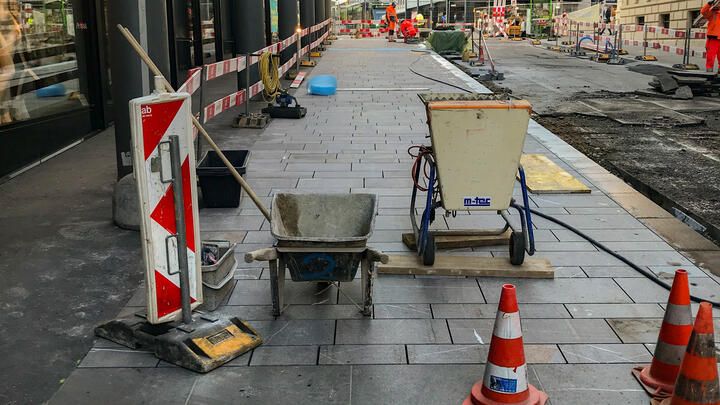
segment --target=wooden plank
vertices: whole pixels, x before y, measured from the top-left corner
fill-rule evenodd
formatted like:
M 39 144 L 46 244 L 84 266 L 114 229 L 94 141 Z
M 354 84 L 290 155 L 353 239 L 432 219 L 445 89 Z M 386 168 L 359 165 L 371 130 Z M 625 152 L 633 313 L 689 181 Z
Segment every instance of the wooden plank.
M 590 193 L 591 191 L 587 186 L 542 154 L 527 154 L 522 156 L 521 163 L 525 171 L 528 189 L 535 194 L 551 194 L 574 193 Z
M 511 231 L 509 230 L 500 235 L 475 236 L 471 235 L 435 235 L 436 249 L 453 249 L 475 247 L 504 245 L 508 244 Z M 402 233 L 402 242 L 412 251 L 417 249 L 414 233 Z
M 542 278 L 554 278 L 554 269 L 547 259 L 527 258 L 522 266 L 514 266 L 510 263 L 508 258 L 496 258 L 469 256 L 458 256 L 440 255 L 436 256 L 435 263 L 432 267 L 422 265 L 421 259 L 415 255 L 390 255 L 388 264 L 377 264 L 378 274 L 421 275 L 488 277 Z

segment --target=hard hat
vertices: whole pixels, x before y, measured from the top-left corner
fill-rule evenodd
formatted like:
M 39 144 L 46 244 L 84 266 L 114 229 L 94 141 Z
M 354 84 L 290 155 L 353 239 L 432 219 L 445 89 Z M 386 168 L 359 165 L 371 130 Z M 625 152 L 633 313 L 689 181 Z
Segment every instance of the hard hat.
M 420 22 L 424 21 L 424 17 L 423 15 L 418 13 L 415 17 L 415 20 Z

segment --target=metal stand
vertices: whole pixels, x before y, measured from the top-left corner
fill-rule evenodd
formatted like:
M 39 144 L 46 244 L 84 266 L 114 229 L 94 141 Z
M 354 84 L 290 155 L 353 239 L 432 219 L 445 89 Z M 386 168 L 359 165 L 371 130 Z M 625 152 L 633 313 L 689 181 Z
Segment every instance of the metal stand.
M 647 49 L 648 45 L 647 34 L 648 30 L 647 29 L 647 24 L 643 25 L 643 55 L 639 56 L 635 56 L 637 57 L 635 59 L 643 61 L 657 61 L 657 57 L 653 55 L 647 55 Z
M 683 64 L 674 64 L 673 68 L 681 70 L 699 70 L 699 66 L 695 64 L 690 63 L 689 59 L 690 53 L 690 48 L 691 32 L 692 26 L 687 26 L 685 34 L 685 38 L 683 52 Z
M 260 56 L 255 54 L 246 54 L 245 81 L 245 93 L 246 97 L 245 104 L 245 112 L 237 116 L 234 121 L 233 127 L 240 128 L 263 129 L 268 125 L 271 119 L 269 115 L 260 113 L 249 113 L 249 104 L 251 99 L 250 88 L 250 76 L 251 58 L 254 56 Z
M 179 139 L 179 135 L 169 135 L 169 142 L 176 229 L 178 272 L 180 281 L 182 315 L 181 322 L 172 322 L 161 324 L 149 324 L 143 314 L 117 319 L 99 326 L 95 330 L 96 335 L 133 349 L 150 348 L 159 359 L 201 373 L 209 372 L 261 344 L 262 340 L 258 332 L 245 322 L 235 317 L 222 319 L 198 313 L 193 315 L 191 305 L 184 196 Z

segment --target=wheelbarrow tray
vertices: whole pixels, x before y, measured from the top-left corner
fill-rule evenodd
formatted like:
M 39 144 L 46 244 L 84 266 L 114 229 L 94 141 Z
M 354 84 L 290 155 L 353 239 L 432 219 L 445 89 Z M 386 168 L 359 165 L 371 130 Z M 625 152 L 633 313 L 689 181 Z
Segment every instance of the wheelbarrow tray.
M 372 233 L 377 212 L 377 196 L 373 194 L 320 194 L 298 193 L 277 193 L 273 199 L 271 217 L 271 233 L 278 240 L 276 247 L 279 255 L 290 271 L 292 281 L 353 281 L 367 246 L 367 241 Z
M 531 106 L 527 101 L 503 99 L 496 95 L 439 93 L 418 95 L 425 104 L 432 142 L 433 154 L 437 166 L 442 205 L 445 210 L 497 211 L 506 210 L 509 206 L 530 117 Z

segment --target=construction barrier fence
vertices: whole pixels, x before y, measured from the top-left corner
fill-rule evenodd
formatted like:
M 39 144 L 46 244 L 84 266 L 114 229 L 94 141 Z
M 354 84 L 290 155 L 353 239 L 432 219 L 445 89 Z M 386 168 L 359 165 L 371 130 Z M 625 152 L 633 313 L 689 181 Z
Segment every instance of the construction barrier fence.
M 283 40 L 256 51 L 249 55 L 245 55 L 198 67 L 189 70 L 187 80 L 179 87 L 178 92 L 187 92 L 192 96 L 199 91 L 200 105 L 199 115 L 201 123 L 206 123 L 221 113 L 230 109 L 241 105 L 264 90 L 263 84 L 261 80 L 248 86 L 247 89 L 240 89 L 206 105 L 202 93 L 203 84 L 229 74 L 237 75 L 259 62 L 261 55 L 267 52 L 278 56 L 283 50 L 294 47 L 298 49 L 291 59 L 278 68 L 279 76 L 285 75 L 301 58 L 317 48 L 329 35 L 332 29 L 325 29 L 331 22 L 331 18 L 311 27 L 306 28 Z M 309 36 L 314 40 L 307 46 L 300 48 L 301 39 Z

